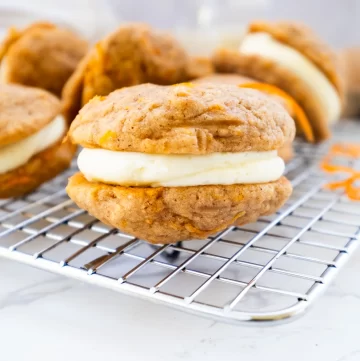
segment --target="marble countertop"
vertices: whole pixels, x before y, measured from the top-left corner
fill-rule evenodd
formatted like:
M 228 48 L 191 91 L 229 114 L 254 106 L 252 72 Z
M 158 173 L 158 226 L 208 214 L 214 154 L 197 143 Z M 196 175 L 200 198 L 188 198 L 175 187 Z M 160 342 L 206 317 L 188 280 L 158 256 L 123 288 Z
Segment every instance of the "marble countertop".
M 306 314 L 291 321 L 280 323 L 232 325 L 214 321 L 82 283 L 0 258 L 0 359 L 5 361 L 30 360 L 98 360 L 109 361 L 122 359 L 127 360 L 240 360 L 252 361 L 263 360 L 301 360 L 354 361 L 360 359 L 360 349 L 357 326 L 360 322 L 360 280 L 357 276 L 360 271 L 360 252 L 357 252 L 343 269 L 327 291 Z

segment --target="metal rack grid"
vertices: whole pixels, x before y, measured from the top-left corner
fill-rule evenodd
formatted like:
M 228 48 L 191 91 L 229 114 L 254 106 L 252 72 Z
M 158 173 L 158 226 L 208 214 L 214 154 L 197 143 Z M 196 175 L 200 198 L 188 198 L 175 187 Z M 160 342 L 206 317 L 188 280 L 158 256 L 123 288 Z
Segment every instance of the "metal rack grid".
M 322 187 L 328 179 L 318 170 L 318 160 L 327 153 L 328 145 L 318 147 L 296 143 L 296 158 L 287 167 L 286 173 L 295 188 L 292 197 L 276 215 L 261 218 L 258 222 L 238 228 L 232 227 L 206 240 L 194 240 L 171 245 L 154 246 L 125 234 L 100 222 L 76 206 L 66 195 L 64 190 L 68 176 L 75 171 L 75 167 L 23 198 L 0 201 L 0 255 L 34 266 L 114 290 L 170 305 L 184 310 L 231 321 L 284 319 L 300 313 L 305 310 L 328 285 L 355 249 L 360 240 L 360 203 L 352 202 L 339 192 L 330 192 Z M 336 130 L 334 141 L 355 141 L 360 131 L 360 124 L 343 122 Z M 352 164 L 360 170 L 360 160 L 355 160 Z

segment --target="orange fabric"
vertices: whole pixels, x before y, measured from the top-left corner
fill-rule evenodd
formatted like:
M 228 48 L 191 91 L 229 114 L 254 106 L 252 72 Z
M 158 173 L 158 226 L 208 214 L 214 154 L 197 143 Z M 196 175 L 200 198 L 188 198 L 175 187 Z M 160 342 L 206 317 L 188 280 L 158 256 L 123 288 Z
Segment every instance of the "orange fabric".
M 295 114 L 295 120 L 298 126 L 303 132 L 305 136 L 306 140 L 312 143 L 314 142 L 314 136 L 313 131 L 308 118 L 303 110 L 299 104 L 288 94 L 277 87 L 269 84 L 263 83 L 245 83 L 238 86 L 245 88 L 250 88 L 255 89 L 266 92 L 266 93 L 280 96 L 284 99 Z

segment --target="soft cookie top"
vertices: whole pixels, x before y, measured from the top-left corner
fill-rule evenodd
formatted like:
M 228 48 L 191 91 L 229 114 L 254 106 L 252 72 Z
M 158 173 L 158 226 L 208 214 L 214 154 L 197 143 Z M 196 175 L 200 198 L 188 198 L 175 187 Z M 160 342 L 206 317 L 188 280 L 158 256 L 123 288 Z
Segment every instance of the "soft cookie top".
M 0 86 L 0 147 L 19 141 L 35 133 L 44 127 L 54 119 L 60 112 L 60 101 L 54 96 L 48 92 L 40 89 L 21 86 L 17 85 L 4 84 Z
M 222 84 L 230 84 L 239 86 L 243 86 L 254 87 L 256 90 L 256 84 L 260 85 L 258 90 L 262 91 L 261 90 L 261 83 L 252 78 L 232 73 L 228 74 L 224 73 L 216 73 L 197 78 L 192 82 L 199 84 L 203 83 Z M 268 95 L 281 104 L 287 110 L 291 117 L 294 117 L 294 111 L 289 103 L 284 98 L 279 95 L 273 93 L 269 93 L 264 90 L 262 92 Z
M 149 82 L 157 84 L 173 84 L 185 80 L 188 66 L 188 57 L 185 51 L 175 38 L 168 34 L 154 29 L 147 25 L 134 23 L 121 26 L 114 32 L 99 42 L 87 55 L 65 87 L 63 93 L 65 114 L 69 122 L 74 118 L 80 108 L 95 95 L 106 95 L 115 89 Z
M 8 34 L 1 46 L 0 52 L 1 66 L 1 82 L 6 83 L 15 83 L 42 88 L 47 90 L 60 97 L 64 85 L 75 69 L 78 63 L 85 54 L 87 50 L 87 42 L 74 33 L 66 29 L 60 28 L 50 23 L 36 23 L 23 30 L 10 29 Z
M 95 97 L 81 109 L 71 126 L 69 136 L 73 142 L 87 148 L 101 148 L 110 150 L 162 154 L 207 154 L 217 152 L 237 152 L 277 150 L 294 138 L 295 128 L 293 120 L 282 106 L 257 90 L 243 89 L 234 85 L 223 85 L 183 83 L 171 86 L 164 86 L 145 84 L 117 90 L 106 97 Z
M 283 43 L 297 50 L 311 61 L 322 71 L 337 90 L 342 96 L 343 87 L 339 69 L 339 64 L 335 52 L 307 26 L 303 24 L 295 22 L 290 22 L 282 21 L 278 22 L 256 21 L 249 24 L 248 33 L 259 33 L 263 32 L 268 34 L 278 41 Z

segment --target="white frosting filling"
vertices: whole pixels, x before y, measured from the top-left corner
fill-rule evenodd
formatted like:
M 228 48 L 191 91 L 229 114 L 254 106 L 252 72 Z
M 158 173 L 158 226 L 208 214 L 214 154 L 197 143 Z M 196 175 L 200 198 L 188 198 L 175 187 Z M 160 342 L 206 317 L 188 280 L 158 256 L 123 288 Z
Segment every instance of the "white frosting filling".
M 66 128 L 66 124 L 65 120 L 62 116 L 58 116 L 42 129 L 26 138 L 12 144 L 0 147 L 0 174 L 2 174 L 12 170 L 28 162 L 33 156 L 49 147 L 61 139 L 61 137 L 65 134 Z
M 278 180 L 284 172 L 284 161 L 278 156 L 276 151 L 231 153 L 215 153 L 207 155 L 168 155 L 113 151 L 101 149 L 85 149 L 80 152 L 78 159 L 78 167 L 88 181 L 98 181 L 109 184 L 129 186 L 149 186 L 153 187 L 162 186 L 173 187 L 205 185 L 221 185 L 263 183 Z
M 259 55 L 269 59 L 286 68 L 297 75 L 308 87 L 311 91 L 311 96 L 315 97 L 323 109 L 330 124 L 334 123 L 339 119 L 341 111 L 341 102 L 335 88 L 323 73 L 309 60 L 298 51 L 276 40 L 269 34 L 262 32 L 251 33 L 246 36 L 239 49 L 241 53 L 252 55 Z

